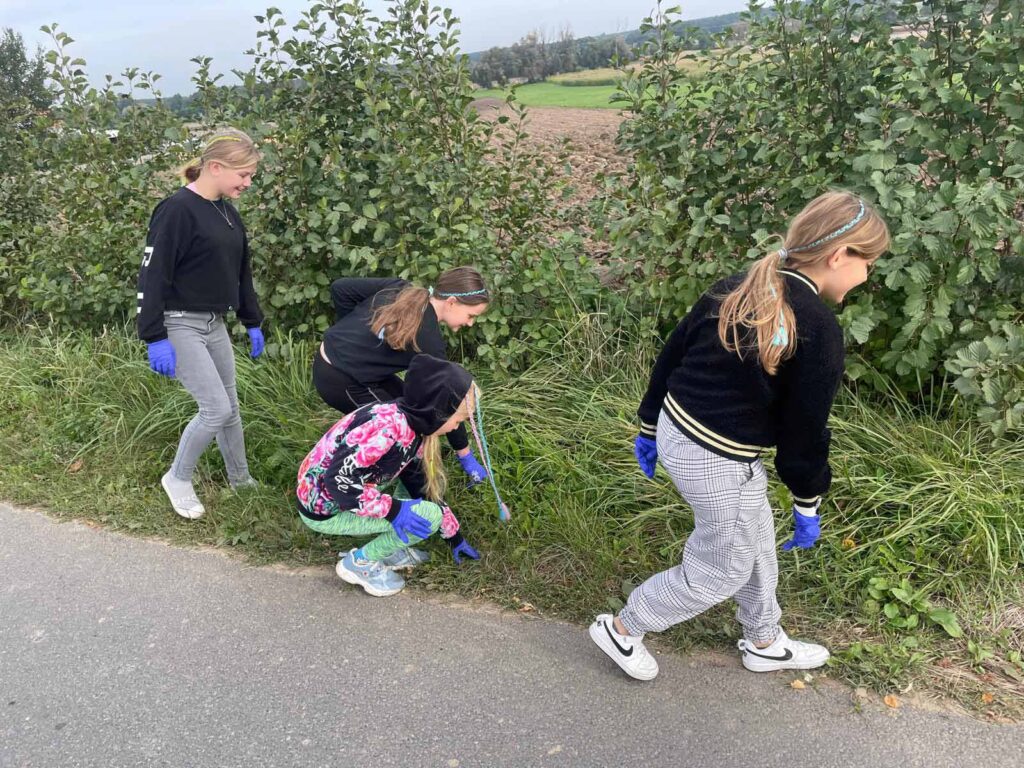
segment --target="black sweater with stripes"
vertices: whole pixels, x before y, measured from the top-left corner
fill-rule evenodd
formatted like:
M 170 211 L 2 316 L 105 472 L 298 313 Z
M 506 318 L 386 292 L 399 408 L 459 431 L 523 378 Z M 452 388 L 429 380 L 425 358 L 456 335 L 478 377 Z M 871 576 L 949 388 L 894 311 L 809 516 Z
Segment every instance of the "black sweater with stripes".
M 263 318 L 253 284 L 247 235 L 240 216 L 234 207 L 225 200 L 211 201 L 184 186 L 157 205 L 152 216 L 138 280 L 137 326 L 140 338 L 147 343 L 168 338 L 163 319 L 163 311 L 206 311 L 223 314 L 233 310 L 246 328 L 259 327 Z
M 703 295 L 670 336 L 654 366 L 646 394 L 638 411 L 642 434 L 654 438 L 661 409 L 691 439 L 716 454 L 742 462 L 752 462 L 770 447 L 776 447 L 775 465 L 779 475 L 799 503 L 810 505 L 828 490 L 832 479 L 828 460 L 830 436 L 826 423 L 844 371 L 845 352 L 842 332 L 833 312 L 820 298 L 815 283 L 798 271 L 783 269 L 784 295 L 795 316 L 797 339 L 795 354 L 783 362 L 775 375 L 769 375 L 761 366 L 755 349 L 745 353 L 743 359 L 723 347 L 718 335 L 718 310 L 722 299 L 743 277 L 738 274 L 719 282 Z

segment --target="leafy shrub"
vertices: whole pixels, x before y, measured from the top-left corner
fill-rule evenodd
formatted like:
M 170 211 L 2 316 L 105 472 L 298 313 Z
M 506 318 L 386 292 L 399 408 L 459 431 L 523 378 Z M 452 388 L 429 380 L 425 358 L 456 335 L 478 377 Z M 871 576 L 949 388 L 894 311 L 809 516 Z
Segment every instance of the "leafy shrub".
M 239 203 L 253 242 L 257 286 L 271 322 L 308 336 L 318 335 L 333 319 L 327 286 L 340 275 L 398 275 L 428 282 L 448 267 L 471 263 L 482 270 L 498 300 L 467 337 L 487 363 L 500 366 L 520 364 L 527 340 L 544 346 L 555 339 L 550 321 L 596 302 L 600 286 L 581 249 L 581 238 L 549 230 L 561 183 L 553 165 L 525 147 L 525 112 L 510 98 L 504 115 L 488 121 L 468 107 L 473 98 L 466 60 L 458 52 L 456 18 L 422 0 L 393 0 L 382 19 L 371 15 L 364 2 L 315 2 L 291 28 L 275 8 L 263 15 L 251 67 L 237 87 L 223 87 L 210 75 L 211 59 L 197 56 L 196 97 L 205 130 L 229 123 L 251 132 L 265 154 L 257 182 Z M 0 290 L 15 299 L 8 311 L 18 319 L 41 318 L 66 326 L 100 327 L 123 322 L 134 308 L 134 283 L 148 216 L 155 202 L 175 188 L 172 169 L 194 152 L 205 131 L 192 134 L 162 103 L 119 110 L 119 97 L 153 87 L 154 76 L 131 71 L 99 92 L 88 86 L 80 61 L 65 52 L 72 39 L 53 29 L 56 49 L 48 54 L 52 79 L 60 86 L 54 114 L 42 116 L 10 151 L 31 159 L 30 172 L 3 178 L 4 201 L 13 213 L 0 219 Z M 107 141 L 104 131 L 119 129 L 117 142 Z
M 806 202 L 832 186 L 853 189 L 875 203 L 894 231 L 893 251 L 878 264 L 878 280 L 853 294 L 840 315 L 849 339 L 862 345 L 868 365 L 850 365 L 851 377 L 869 375 L 873 367 L 898 379 L 906 391 L 915 391 L 967 345 L 985 335 L 991 321 L 1019 321 L 1024 281 L 1017 256 L 1024 246 L 1019 214 L 1024 201 L 1024 134 L 1024 78 L 1018 56 L 1023 4 L 1010 0 L 984 3 L 941 0 L 927 4 L 889 0 L 870 4 L 841 0 L 774 2 L 770 14 L 755 2 L 743 17 L 750 25 L 747 43 L 705 58 L 704 77 L 696 83 L 675 65 L 682 52 L 668 17 L 646 23 L 654 32 L 643 66 L 624 73 L 618 99 L 636 116 L 623 127 L 619 142 L 635 159 L 626 177 L 611 182 L 605 209 L 613 212 L 608 228 L 619 263 L 641 265 L 627 275 L 637 289 L 665 301 L 668 311 L 680 315 L 713 279 L 744 267 L 772 247 L 771 239 Z M 913 36 L 898 40 L 891 31 L 895 24 L 916 30 Z M 1018 366 L 1024 358 L 1005 356 L 999 365 Z

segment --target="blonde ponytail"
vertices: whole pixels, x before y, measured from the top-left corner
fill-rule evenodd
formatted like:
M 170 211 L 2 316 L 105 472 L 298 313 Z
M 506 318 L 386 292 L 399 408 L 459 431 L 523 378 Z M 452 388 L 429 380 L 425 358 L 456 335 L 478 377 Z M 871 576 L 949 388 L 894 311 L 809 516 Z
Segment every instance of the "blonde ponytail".
M 432 295 L 442 299 L 455 298 L 459 303 L 472 306 L 490 303 L 489 293 L 479 272 L 471 267 L 457 267 L 446 271 L 438 277 L 435 288 L 428 289 L 410 285 L 402 290 L 393 302 L 375 309 L 369 325 L 374 335 L 381 337 L 395 350 L 413 350 L 420 353 L 416 340 L 425 311 Z
M 370 327 L 375 336 L 382 337 L 394 350 L 404 350 L 411 349 L 420 353 L 416 338 L 430 297 L 428 289 L 415 286 L 408 286 L 401 291 L 394 301 L 376 309 L 371 319 Z
M 785 299 L 785 286 L 778 270 L 779 254 L 775 251 L 756 262 L 738 286 L 724 298 L 721 304 L 718 327 L 719 339 L 727 351 L 735 352 L 742 360 L 747 353 L 756 349 L 760 363 L 768 375 L 775 375 L 782 361 L 791 356 L 796 348 L 795 316 Z
M 442 503 L 447 484 L 447 479 L 442 462 L 439 435 L 433 434 L 423 437 L 423 466 L 426 479 L 426 493 L 430 500 L 438 504 Z
M 187 184 L 197 181 L 200 175 L 202 164 L 202 157 L 195 157 L 179 169 L 179 175 L 183 183 Z

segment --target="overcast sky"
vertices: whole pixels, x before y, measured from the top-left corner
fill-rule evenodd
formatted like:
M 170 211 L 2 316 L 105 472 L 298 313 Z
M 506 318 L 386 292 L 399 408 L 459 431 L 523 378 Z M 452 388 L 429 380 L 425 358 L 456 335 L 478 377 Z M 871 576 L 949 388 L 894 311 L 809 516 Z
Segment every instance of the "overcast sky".
M 280 9 L 288 22 L 295 23 L 311 0 L 0 0 L 0 27 L 12 27 L 22 35 L 32 50 L 37 42 L 48 48 L 49 40 L 38 30 L 41 25 L 55 23 L 75 40 L 72 55 L 86 59 L 89 79 L 98 86 L 106 74 L 118 74 L 129 66 L 161 74 L 164 94 L 190 93 L 193 89 L 189 79 L 195 70 L 189 59 L 197 55 L 212 56 L 215 71 L 229 73 L 222 83 L 236 82 L 229 70 L 249 67 L 244 51 L 255 46 L 257 25 L 253 17 L 272 5 Z M 634 29 L 655 7 L 655 0 L 446 0 L 435 0 L 435 4 L 450 7 L 462 22 L 461 49 L 468 53 L 514 42 L 535 28 L 554 33 L 567 24 L 576 37 Z M 683 17 L 689 19 L 732 12 L 746 7 L 746 0 L 667 0 L 663 6 L 683 5 Z M 366 0 L 366 5 L 376 12 L 386 7 L 385 0 Z

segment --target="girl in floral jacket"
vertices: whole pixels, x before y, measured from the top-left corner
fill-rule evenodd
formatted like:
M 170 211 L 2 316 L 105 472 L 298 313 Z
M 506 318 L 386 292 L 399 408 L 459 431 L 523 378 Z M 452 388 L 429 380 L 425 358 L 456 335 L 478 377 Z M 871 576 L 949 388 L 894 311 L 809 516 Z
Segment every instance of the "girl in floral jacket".
M 428 560 L 428 553 L 410 547 L 439 530 L 451 547 L 457 563 L 464 557 L 479 559 L 479 555 L 461 535 L 459 522 L 442 500 L 445 479 L 439 456 L 438 437 L 454 430 L 470 416 L 477 390 L 470 375 L 459 365 L 423 354 L 414 357 L 407 372 L 404 394 L 395 401 L 366 404 L 339 420 L 318 442 L 299 467 L 297 492 L 299 513 L 304 523 L 315 531 L 334 535 L 363 536 L 378 534 L 370 542 L 347 553 L 337 564 L 336 571 L 344 581 L 361 586 L 371 595 L 384 596 L 398 593 L 406 583 L 394 570 L 412 567 Z M 394 483 L 399 487 L 390 493 L 380 487 Z M 402 485 L 410 498 L 400 498 Z

